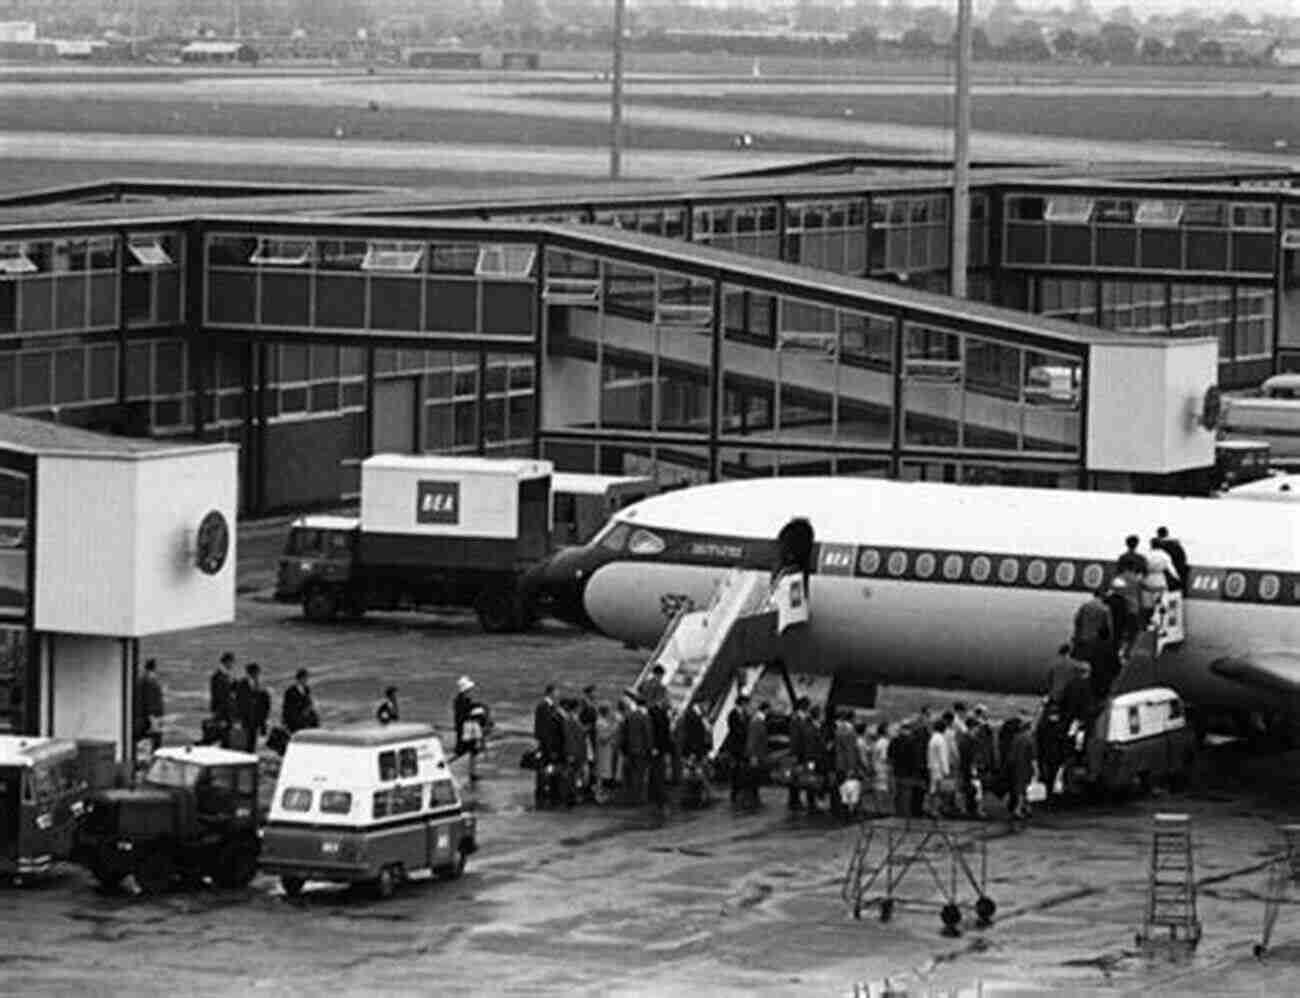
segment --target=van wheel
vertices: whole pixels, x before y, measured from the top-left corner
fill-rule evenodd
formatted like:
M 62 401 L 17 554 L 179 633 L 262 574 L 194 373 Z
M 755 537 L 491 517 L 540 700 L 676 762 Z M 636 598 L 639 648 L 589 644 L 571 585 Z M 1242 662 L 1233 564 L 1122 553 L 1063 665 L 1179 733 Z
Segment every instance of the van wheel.
M 290 898 L 296 898 L 300 896 L 305 882 L 303 878 L 291 876 L 282 876 L 280 879 L 281 886 L 286 896 Z
M 332 589 L 322 586 L 313 586 L 306 591 L 303 600 L 303 613 L 307 619 L 316 622 L 323 622 L 333 620 L 337 614 L 339 609 L 337 596 Z
M 391 898 L 395 890 L 396 878 L 392 867 L 384 867 L 380 872 L 374 883 L 374 889 L 377 896 L 381 899 Z
M 512 593 L 484 593 L 477 599 L 475 608 L 482 629 L 488 634 L 501 634 L 516 629 L 519 617 L 515 605 L 516 601 Z
M 223 846 L 218 855 L 213 879 L 217 886 L 230 889 L 246 887 L 256 874 L 258 857 L 258 843 L 245 839 L 238 839 Z
M 174 870 L 170 857 L 160 853 L 150 853 L 144 856 L 134 873 L 135 881 L 144 895 L 155 895 L 163 893 L 171 886 Z
M 92 875 L 102 891 L 109 893 L 121 892 L 123 875 L 111 872 L 106 868 L 96 864 L 90 868 Z

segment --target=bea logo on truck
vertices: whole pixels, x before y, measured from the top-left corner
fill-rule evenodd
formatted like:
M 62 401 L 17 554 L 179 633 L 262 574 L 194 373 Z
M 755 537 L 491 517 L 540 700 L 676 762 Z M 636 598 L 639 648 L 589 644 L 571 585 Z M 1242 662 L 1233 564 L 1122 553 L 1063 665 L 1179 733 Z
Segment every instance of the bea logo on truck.
M 419 481 L 417 489 L 417 522 L 423 524 L 454 524 L 458 522 L 459 499 L 459 482 Z

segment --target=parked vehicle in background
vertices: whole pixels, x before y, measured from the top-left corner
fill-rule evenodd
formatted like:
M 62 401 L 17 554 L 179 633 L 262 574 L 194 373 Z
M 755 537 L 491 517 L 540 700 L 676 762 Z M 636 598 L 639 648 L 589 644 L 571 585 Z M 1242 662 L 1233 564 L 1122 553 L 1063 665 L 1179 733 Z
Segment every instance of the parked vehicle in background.
M 192 883 L 208 878 L 219 887 L 245 887 L 256 873 L 258 854 L 258 756 L 211 746 L 163 747 L 156 752 L 141 785 L 135 788 L 102 790 L 90 796 L 76 839 L 74 859 L 89 869 L 97 881 L 106 888 L 117 888 L 130 875 L 143 893 L 159 893 L 181 878 Z
M 281 602 L 300 602 L 308 619 L 323 621 L 342 615 L 359 616 L 370 610 L 417 610 L 450 607 L 473 607 L 485 631 L 496 632 L 525 629 L 533 622 L 536 612 L 519 590 L 520 578 L 558 545 L 586 543 L 615 511 L 656 491 L 649 478 L 567 474 L 553 475 L 550 462 L 508 459 L 381 455 L 363 462 L 361 516 L 307 515 L 292 522 L 278 569 L 275 596 Z
M 1225 440 L 1253 440 L 1269 444 L 1272 464 L 1281 467 L 1300 465 L 1300 374 L 1280 374 L 1266 379 L 1261 385 L 1257 395 L 1224 396 L 1218 422 L 1220 437 Z
M 384 898 L 413 872 L 427 869 L 444 878 L 459 878 L 477 845 L 476 815 L 465 810 L 441 744 L 430 725 L 398 722 L 300 731 L 291 738 L 279 776 L 262 842 L 261 870 L 279 877 L 287 895 L 296 896 L 308 880 L 369 884 Z
M 48 873 L 54 864 L 72 857 L 77 825 L 95 781 L 112 779 L 112 770 L 105 771 L 88 765 L 105 745 L 111 754 L 112 743 L 85 742 L 83 747 L 74 740 L 7 735 L 0 735 L 0 875 L 19 883 L 26 877 Z

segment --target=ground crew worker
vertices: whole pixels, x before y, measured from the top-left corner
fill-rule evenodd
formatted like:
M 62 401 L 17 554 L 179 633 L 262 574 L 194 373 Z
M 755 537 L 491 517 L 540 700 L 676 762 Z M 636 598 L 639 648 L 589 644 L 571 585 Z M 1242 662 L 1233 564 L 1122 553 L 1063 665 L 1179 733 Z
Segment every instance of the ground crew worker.
M 652 732 L 651 755 L 649 767 L 648 794 L 650 802 L 658 811 L 662 811 L 667 803 L 667 767 L 670 763 L 673 751 L 672 724 L 666 700 L 664 697 L 647 706 L 647 712 Z
M 622 751 L 626 762 L 625 775 L 625 797 L 627 804 L 642 805 L 647 801 L 649 769 L 654 743 L 654 732 L 649 716 L 642 699 L 637 691 L 628 689 L 625 693 L 630 705 L 624 726 Z
M 298 669 L 295 675 L 295 682 L 286 690 L 282 701 L 281 724 L 290 736 L 300 730 L 319 726 L 319 721 L 310 688 L 307 681 L 309 676 L 307 669 Z
M 579 719 L 578 702 L 575 698 L 565 698 L 560 704 L 562 713 L 563 730 L 565 786 L 565 806 L 573 807 L 586 792 L 585 786 L 587 743 L 586 734 Z
M 1033 779 L 1035 761 L 1034 746 L 1031 727 L 1022 713 L 1021 717 L 1013 719 L 1017 722 L 1011 739 L 1008 756 L 1009 784 L 1008 809 L 1013 819 L 1027 819 L 1029 815 L 1027 795 L 1028 788 Z
M 1182 544 L 1175 538 L 1170 536 L 1168 528 L 1164 526 L 1158 526 L 1156 533 L 1156 538 L 1152 542 L 1152 548 L 1158 547 L 1167 553 L 1173 565 L 1175 578 L 1170 581 L 1169 588 L 1176 591 L 1181 591 L 1187 586 L 1189 565 L 1186 552 Z
M 730 768 L 731 784 L 730 800 L 733 804 L 738 801 L 743 785 L 743 778 L 745 747 L 749 718 L 748 714 L 749 698 L 746 694 L 739 694 L 727 718 L 727 731 L 722 748 L 722 753 Z
M 388 724 L 398 721 L 400 717 L 397 701 L 397 688 L 392 685 L 384 689 L 383 697 L 376 708 L 376 720 L 381 724 Z
M 205 726 L 204 738 L 205 742 L 215 741 L 223 747 L 230 747 L 230 735 L 234 712 L 233 697 L 234 678 L 232 674 L 235 658 L 231 652 L 225 651 L 220 657 L 217 669 L 212 673 L 209 683 L 209 709 L 210 721 Z
M 558 803 L 559 789 L 551 784 L 552 778 L 558 773 L 563 761 L 564 751 L 564 731 L 563 720 L 555 700 L 556 687 L 552 682 L 545 687 L 543 696 L 535 706 L 533 736 L 536 743 L 535 806 L 542 807 L 549 803 Z
M 245 668 L 245 676 L 234 684 L 233 693 L 235 716 L 241 727 L 240 747 L 249 752 L 256 752 L 258 735 L 265 735 L 271 704 L 270 693 L 260 684 L 260 666 L 256 663 L 249 663 Z
M 462 740 L 461 731 L 474 705 L 472 690 L 476 687 L 474 681 L 467 676 L 462 675 L 457 681 L 457 692 L 453 700 L 453 733 L 456 740 L 454 752 L 454 758 L 464 754 L 466 750 Z

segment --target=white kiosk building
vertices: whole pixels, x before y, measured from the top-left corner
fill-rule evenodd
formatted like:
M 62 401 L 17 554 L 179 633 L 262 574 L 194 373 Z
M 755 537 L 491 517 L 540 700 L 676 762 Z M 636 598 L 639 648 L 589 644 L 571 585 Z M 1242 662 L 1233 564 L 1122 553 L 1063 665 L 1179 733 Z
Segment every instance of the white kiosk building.
M 121 761 L 130 755 L 133 693 L 140 637 L 234 620 L 237 446 L 177 444 L 116 437 L 0 414 L 0 732 L 111 740 Z

